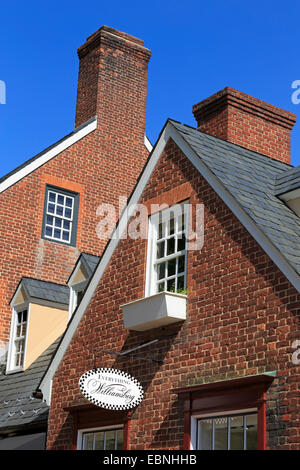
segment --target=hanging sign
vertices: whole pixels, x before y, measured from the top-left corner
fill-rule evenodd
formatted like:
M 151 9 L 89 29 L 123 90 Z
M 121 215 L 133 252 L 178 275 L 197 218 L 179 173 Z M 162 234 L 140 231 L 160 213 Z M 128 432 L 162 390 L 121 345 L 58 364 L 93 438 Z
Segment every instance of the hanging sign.
M 96 368 L 98 369 L 89 370 L 80 377 L 79 386 L 81 393 L 91 402 L 100 407 L 112 410 L 124 410 L 133 408 L 139 404 L 142 401 L 144 393 L 142 387 L 139 382 L 128 374 L 119 370 L 107 368 Z

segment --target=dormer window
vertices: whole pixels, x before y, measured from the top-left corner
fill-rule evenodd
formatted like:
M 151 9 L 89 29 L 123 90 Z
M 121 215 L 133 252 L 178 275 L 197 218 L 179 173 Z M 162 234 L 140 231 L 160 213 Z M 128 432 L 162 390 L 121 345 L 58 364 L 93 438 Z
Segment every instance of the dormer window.
M 82 253 L 78 259 L 76 264 L 71 274 L 67 283 L 70 289 L 69 316 L 69 320 L 72 315 L 82 300 L 89 281 L 97 266 L 99 259 L 97 256 L 84 253 Z
M 27 336 L 28 324 L 28 304 L 23 303 L 23 304 L 16 305 L 13 311 L 11 329 L 11 335 L 9 352 L 8 357 L 8 369 L 12 371 L 16 371 L 23 370 L 24 366 Z
M 11 301 L 12 312 L 12 316 L 10 338 L 8 350 L 6 373 L 12 373 L 26 370 L 64 331 L 67 325 L 68 318 L 69 290 L 67 286 L 30 278 L 22 278 Z
M 28 313 L 28 309 L 16 312 L 16 326 L 15 330 L 14 349 L 14 358 L 13 360 L 15 367 L 23 367 L 24 363 L 25 346 L 27 327 Z
M 77 221 L 78 217 L 79 194 L 50 186 L 47 185 L 45 195 L 44 215 L 43 224 L 43 230 L 42 235 L 44 239 L 75 246 L 76 244 Z

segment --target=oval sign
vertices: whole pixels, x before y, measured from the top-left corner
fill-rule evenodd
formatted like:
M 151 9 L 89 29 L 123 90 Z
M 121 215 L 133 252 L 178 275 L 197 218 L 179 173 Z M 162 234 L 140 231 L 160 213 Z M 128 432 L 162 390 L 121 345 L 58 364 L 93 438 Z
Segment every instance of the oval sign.
M 97 368 L 86 372 L 79 378 L 79 387 L 82 394 L 91 402 L 100 407 L 112 410 L 122 410 L 134 408 L 136 406 L 142 401 L 144 393 L 142 387 L 139 382 L 128 374 L 119 370 L 108 368 Z

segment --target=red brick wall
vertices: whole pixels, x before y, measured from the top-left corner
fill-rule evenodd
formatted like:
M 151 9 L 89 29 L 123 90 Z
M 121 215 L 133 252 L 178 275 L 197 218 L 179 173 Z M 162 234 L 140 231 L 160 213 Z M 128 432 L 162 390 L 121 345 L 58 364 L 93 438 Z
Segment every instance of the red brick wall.
M 97 94 L 90 94 L 89 84 L 93 79 L 93 72 L 89 62 L 81 65 L 79 81 L 79 96 L 87 95 L 90 102 L 77 102 L 77 124 L 80 124 L 97 113 L 98 125 L 96 130 L 72 146 L 4 192 L 0 194 L 0 244 L 1 248 L 0 267 L 0 340 L 7 342 L 9 337 L 11 314 L 9 302 L 22 276 L 27 276 L 60 283 L 66 282 L 80 253 L 84 252 L 100 255 L 105 245 L 105 241 L 97 239 L 96 228 L 99 219 L 96 215 L 96 210 L 100 203 L 112 203 L 118 208 L 118 197 L 130 194 L 145 163 L 148 154 L 144 144 L 146 97 L 147 63 L 151 52 L 143 53 L 143 46 L 135 44 L 140 40 L 130 42 L 119 33 L 107 27 L 101 33 L 101 42 L 97 50 L 97 63 L 93 58 L 97 73 Z M 45 188 L 46 183 L 75 191 L 80 193 L 80 201 L 77 240 L 76 248 L 41 239 Z M 95 46 L 95 41 L 81 47 L 92 48 L 92 56 Z M 82 73 L 89 82 L 84 89 Z M 89 52 L 85 57 L 90 60 Z
M 295 115 L 234 89 L 227 87 L 203 101 L 193 106 L 193 112 L 197 121 L 199 130 L 236 144 L 259 153 L 269 156 L 271 158 L 291 164 L 290 143 L 290 134 L 296 120 Z
M 300 377 L 299 368 L 291 363 L 292 341 L 300 338 L 299 317 L 299 295 L 282 274 L 202 177 L 198 173 L 172 141 L 170 141 L 142 196 L 142 201 L 160 197 L 162 193 L 189 182 L 193 188 L 190 203 L 203 203 L 205 207 L 205 239 L 203 250 L 188 253 L 188 303 L 187 320 L 183 323 L 145 332 L 131 332 L 124 329 L 120 305 L 144 297 L 146 242 L 142 240 L 122 240 L 119 245 L 101 281 L 54 378 L 48 433 L 48 449 L 71 449 L 73 418 L 64 408 L 87 403 L 78 390 L 78 380 L 84 372 L 94 367 L 93 349 L 95 345 L 100 349 L 118 352 L 163 335 L 175 334 L 174 338 L 168 338 L 141 351 L 145 356 L 163 360 L 162 366 L 135 358 L 119 358 L 98 352 L 95 363 L 99 367 L 114 367 L 130 373 L 142 383 L 145 393 L 144 399 L 134 412 L 130 427 L 130 449 L 181 449 L 183 444 L 183 414 L 182 403 L 172 389 L 196 384 L 240 377 L 277 370 L 277 377 L 268 393 L 267 412 L 268 448 L 300 449 L 300 435 L 299 420 L 300 398 L 297 389 Z

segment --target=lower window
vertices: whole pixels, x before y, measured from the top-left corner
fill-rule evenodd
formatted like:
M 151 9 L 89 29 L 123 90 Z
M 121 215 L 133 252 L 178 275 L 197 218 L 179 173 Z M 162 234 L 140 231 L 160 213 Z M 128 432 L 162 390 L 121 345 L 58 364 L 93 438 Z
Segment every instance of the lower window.
M 257 413 L 253 412 L 251 413 L 231 414 L 197 418 L 197 450 L 257 450 Z
M 114 428 L 112 429 L 99 430 L 89 431 L 85 431 L 81 432 L 81 443 L 80 450 L 123 450 L 123 428 Z

